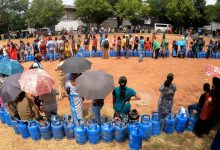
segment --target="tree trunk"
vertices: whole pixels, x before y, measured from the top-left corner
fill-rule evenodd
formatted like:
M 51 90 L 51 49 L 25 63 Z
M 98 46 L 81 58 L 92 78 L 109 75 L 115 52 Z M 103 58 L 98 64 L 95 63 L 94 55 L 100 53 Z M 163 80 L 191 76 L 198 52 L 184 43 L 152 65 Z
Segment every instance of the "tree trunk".
M 119 29 L 119 26 L 121 26 L 123 21 L 123 19 L 119 17 L 117 17 L 117 24 Z

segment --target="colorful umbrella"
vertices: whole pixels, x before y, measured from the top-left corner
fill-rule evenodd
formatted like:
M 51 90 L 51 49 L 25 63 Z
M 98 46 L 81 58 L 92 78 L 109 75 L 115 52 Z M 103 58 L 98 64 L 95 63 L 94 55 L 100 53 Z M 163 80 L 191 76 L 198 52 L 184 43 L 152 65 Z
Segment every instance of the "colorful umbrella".
M 45 94 L 50 93 L 55 83 L 48 73 L 44 70 L 40 69 L 31 69 L 26 71 L 21 75 L 21 76 L 19 80 L 20 86 L 21 84 L 21 89 L 26 92 L 32 94 L 33 96 L 37 96 Z
M 207 76 L 211 76 L 220 78 L 220 66 L 209 66 L 205 69 L 205 73 Z
M 15 74 L 8 77 L 7 77 L 3 83 L 0 91 L 2 92 L 0 93 L 2 98 L 4 102 L 7 102 L 14 101 L 21 92 L 22 92 L 21 87 L 18 81 L 21 75 L 21 73 L 17 74 Z
M 23 67 L 18 61 L 9 59 L 2 59 L 0 62 L 0 74 L 11 75 L 18 73 L 22 73 L 24 69 Z
M 79 95 L 89 100 L 100 99 L 105 99 L 108 94 L 114 89 L 114 83 L 113 76 L 106 73 L 107 72 L 101 71 L 87 71 L 84 73 L 76 79 L 76 92 L 80 94 Z
M 67 59 L 66 59 L 61 67 L 65 73 L 81 73 L 85 71 L 86 70 L 92 69 L 91 68 L 92 63 L 86 59 L 82 58 L 69 58 Z

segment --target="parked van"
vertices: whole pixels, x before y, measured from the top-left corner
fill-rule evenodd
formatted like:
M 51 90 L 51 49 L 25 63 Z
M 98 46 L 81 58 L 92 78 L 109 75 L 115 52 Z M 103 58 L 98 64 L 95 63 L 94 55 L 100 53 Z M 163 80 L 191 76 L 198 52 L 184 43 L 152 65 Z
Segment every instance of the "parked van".
M 173 31 L 172 26 L 173 25 L 169 24 L 155 23 L 154 28 L 154 30 L 158 32 L 159 33 L 163 32 L 164 33 L 172 33 L 173 32 L 172 29 Z

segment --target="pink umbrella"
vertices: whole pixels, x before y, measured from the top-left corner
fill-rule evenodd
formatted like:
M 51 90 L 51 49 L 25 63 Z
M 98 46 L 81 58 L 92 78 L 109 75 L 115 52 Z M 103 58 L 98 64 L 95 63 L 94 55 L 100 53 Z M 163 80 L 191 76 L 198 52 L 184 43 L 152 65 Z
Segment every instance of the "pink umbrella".
M 209 66 L 205 69 L 205 73 L 207 76 L 211 76 L 220 78 L 220 66 Z
M 31 94 L 36 97 L 37 96 L 45 94 L 50 93 L 55 83 L 48 73 L 45 71 L 41 69 L 31 69 L 26 71 L 21 75 L 21 76 L 19 80 L 20 86 L 21 84 L 21 89 L 26 92 Z

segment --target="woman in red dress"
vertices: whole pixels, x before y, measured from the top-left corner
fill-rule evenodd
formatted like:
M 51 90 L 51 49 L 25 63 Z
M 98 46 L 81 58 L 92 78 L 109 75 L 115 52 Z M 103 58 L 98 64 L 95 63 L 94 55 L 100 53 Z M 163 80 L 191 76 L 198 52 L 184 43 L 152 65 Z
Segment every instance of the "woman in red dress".
M 17 49 L 14 43 L 11 43 L 11 48 L 9 53 L 10 59 L 17 60 L 18 59 L 17 54 L 18 56 Z

